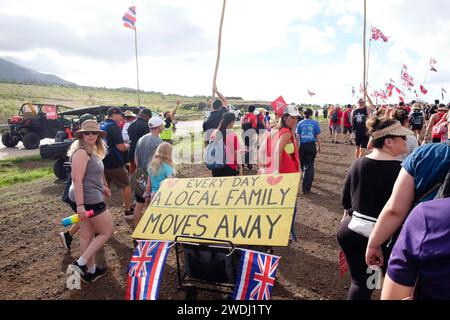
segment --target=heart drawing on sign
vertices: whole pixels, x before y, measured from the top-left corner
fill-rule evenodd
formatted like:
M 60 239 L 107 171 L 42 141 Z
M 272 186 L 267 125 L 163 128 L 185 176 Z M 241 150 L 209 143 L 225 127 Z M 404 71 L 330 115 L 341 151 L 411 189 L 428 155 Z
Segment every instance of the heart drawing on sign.
M 270 185 L 274 186 L 281 182 L 283 180 L 283 176 L 280 176 L 276 178 L 272 176 L 268 176 L 270 177 L 267 177 L 267 181 Z
M 167 182 L 169 188 L 171 189 L 177 184 L 177 180 L 173 179 L 169 179 Z

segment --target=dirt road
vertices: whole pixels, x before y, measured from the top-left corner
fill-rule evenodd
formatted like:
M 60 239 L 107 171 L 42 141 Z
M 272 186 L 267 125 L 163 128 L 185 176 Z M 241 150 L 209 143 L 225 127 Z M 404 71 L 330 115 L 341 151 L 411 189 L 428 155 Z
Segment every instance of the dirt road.
M 66 284 L 66 269 L 79 255 L 79 239 L 75 236 L 72 253 L 67 253 L 61 246 L 57 234 L 63 230 L 60 224 L 60 219 L 71 212 L 60 200 L 64 185 L 53 178 L 46 178 L 34 182 L 16 185 L 7 189 L 0 189 L 0 299 L 125 299 L 126 275 L 132 251 L 131 227 L 122 218 L 123 210 L 118 189 L 113 189 L 113 199 L 108 205 L 113 214 L 115 223 L 115 233 L 105 247 L 104 252 L 100 255 L 99 264 L 106 264 L 111 272 L 93 285 L 82 285 L 82 290 L 68 290 Z M 315 182 L 310 195 L 298 194 L 298 213 L 295 223 L 295 228 L 300 240 L 285 248 L 276 248 L 274 253 L 282 257 L 277 275 L 277 280 L 273 293 L 273 299 L 345 299 L 349 281 L 348 275 L 340 279 L 338 273 L 338 258 L 339 248 L 335 236 L 343 212 L 339 200 L 344 177 L 353 157 L 353 148 L 342 144 L 333 145 L 325 140 L 322 146 L 322 153 L 317 158 Z M 161 284 L 160 299 L 184 299 L 193 297 L 177 289 L 176 266 L 175 256 L 173 250 L 169 255 Z M 202 165 L 185 165 L 177 168 L 181 177 L 192 177 L 209 176 L 210 172 Z M 226 299 L 226 295 L 199 292 L 196 299 Z M 328 138 L 328 133 L 324 130 L 324 136 Z

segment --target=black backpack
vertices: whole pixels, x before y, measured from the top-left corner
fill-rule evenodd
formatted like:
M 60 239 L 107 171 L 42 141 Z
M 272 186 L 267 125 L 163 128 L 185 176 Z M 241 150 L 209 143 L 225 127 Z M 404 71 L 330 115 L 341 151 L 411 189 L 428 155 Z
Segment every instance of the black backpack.
M 331 119 L 333 123 L 338 123 L 339 119 L 339 113 L 337 110 L 332 113 L 332 117 Z

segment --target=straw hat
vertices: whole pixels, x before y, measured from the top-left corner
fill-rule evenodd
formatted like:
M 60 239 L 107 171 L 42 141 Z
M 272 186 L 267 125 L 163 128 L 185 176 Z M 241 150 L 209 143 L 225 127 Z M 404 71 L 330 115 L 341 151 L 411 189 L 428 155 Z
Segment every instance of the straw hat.
M 403 136 L 414 135 L 414 132 L 402 126 L 400 122 L 398 122 L 390 126 L 374 132 L 372 135 L 374 140 L 376 140 L 386 136 L 399 136 L 399 137 Z
M 96 120 L 87 120 L 83 122 L 81 126 L 81 129 L 75 133 L 75 138 L 80 139 L 81 139 L 83 132 L 99 132 L 99 137 L 102 138 L 106 137 L 107 133 L 104 131 L 100 130 L 100 127 Z
M 127 110 L 123 113 L 123 117 L 135 117 L 135 118 L 137 117 L 136 114 L 134 114 L 131 110 Z

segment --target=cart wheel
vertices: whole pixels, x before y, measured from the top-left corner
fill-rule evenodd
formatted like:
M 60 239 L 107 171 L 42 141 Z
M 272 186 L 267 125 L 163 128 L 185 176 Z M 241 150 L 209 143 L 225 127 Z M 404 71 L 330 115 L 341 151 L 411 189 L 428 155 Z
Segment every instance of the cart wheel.
M 18 144 L 19 140 L 16 136 L 13 136 L 9 133 L 11 132 L 6 132 L 6 133 L 2 135 L 2 141 L 3 145 L 7 147 L 7 148 L 11 148 L 16 146 Z

